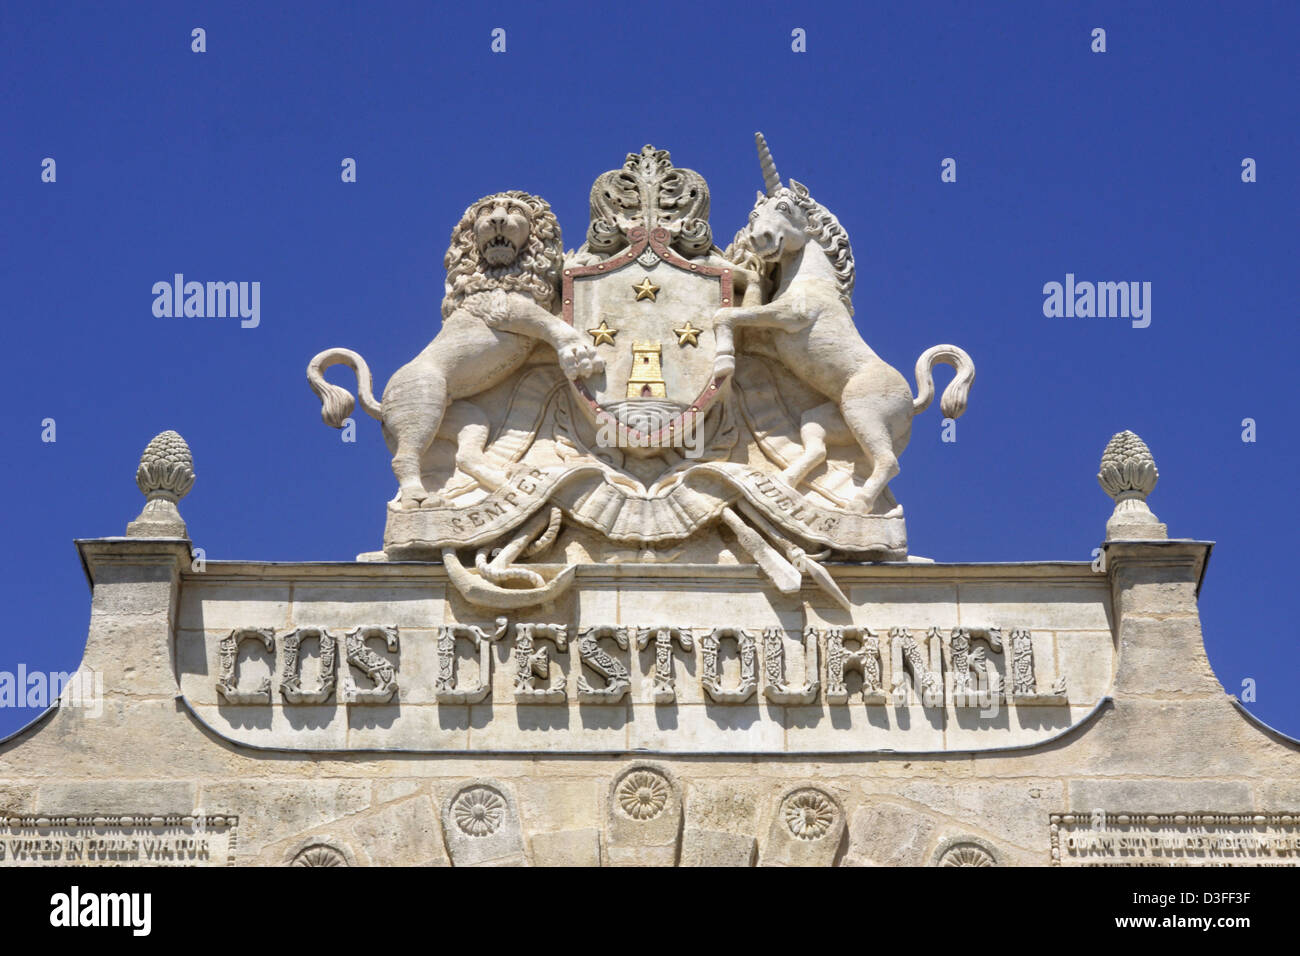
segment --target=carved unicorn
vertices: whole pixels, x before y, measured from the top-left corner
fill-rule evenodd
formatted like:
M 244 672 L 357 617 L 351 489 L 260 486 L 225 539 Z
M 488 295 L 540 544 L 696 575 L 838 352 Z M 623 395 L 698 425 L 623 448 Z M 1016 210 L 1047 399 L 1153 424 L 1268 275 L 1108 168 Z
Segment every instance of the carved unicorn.
M 782 474 L 795 487 L 826 459 L 826 444 L 856 441 L 871 461 L 871 472 L 852 502 L 856 510 L 871 513 L 889 481 L 899 473 L 898 458 L 909 442 L 912 418 L 927 408 L 934 398 L 933 365 L 942 362 L 954 367 L 957 373 L 939 402 L 945 417 L 955 419 L 964 413 L 975 369 L 969 354 L 954 345 L 937 345 L 923 352 L 916 364 L 918 394 L 914 399 L 904 376 L 878 357 L 862 339 L 853 323 L 851 297 L 856 273 L 848 236 L 836 217 L 812 198 L 805 186 L 793 180 L 783 187 L 762 133 L 755 135 L 767 193 L 759 193 L 748 224 L 728 251 L 727 259 L 758 261 L 774 288 L 769 303 L 719 309 L 715 320 L 719 333 L 718 372 L 729 372 L 735 365 L 730 346 L 734 327 L 772 328 L 776 356 L 792 373 L 831 401 L 805 412 L 800 425 L 802 452 Z

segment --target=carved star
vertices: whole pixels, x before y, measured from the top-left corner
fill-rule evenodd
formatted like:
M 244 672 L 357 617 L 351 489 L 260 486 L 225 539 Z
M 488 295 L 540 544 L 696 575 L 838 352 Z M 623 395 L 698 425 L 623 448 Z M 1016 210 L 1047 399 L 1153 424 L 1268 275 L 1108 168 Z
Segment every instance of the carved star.
M 619 330 L 611 329 L 608 325 L 606 320 L 602 320 L 599 327 L 587 330 L 587 333 L 593 337 L 593 346 L 598 346 L 603 344 L 614 345 L 614 336 L 617 335 Z
M 656 302 L 656 294 L 661 288 L 652 284 L 647 276 L 640 285 L 635 285 L 631 288 L 637 293 L 635 301 L 640 301 L 648 298 L 651 302 Z
M 682 328 L 674 328 L 673 331 L 679 338 L 679 346 L 683 347 L 687 345 L 698 347 L 698 336 L 703 330 L 693 327 L 689 318 L 687 322 Z

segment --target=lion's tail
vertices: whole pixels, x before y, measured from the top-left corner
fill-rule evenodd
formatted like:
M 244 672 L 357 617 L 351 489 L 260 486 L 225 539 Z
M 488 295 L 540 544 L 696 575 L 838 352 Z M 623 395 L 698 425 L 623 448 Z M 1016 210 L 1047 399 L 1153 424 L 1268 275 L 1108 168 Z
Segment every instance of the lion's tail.
M 353 369 L 358 379 L 358 395 L 363 410 L 376 419 L 382 420 L 381 404 L 373 395 L 371 373 L 366 363 L 359 354 L 344 348 L 325 349 L 310 360 L 307 371 L 309 385 L 322 402 L 322 420 L 333 428 L 341 428 L 354 409 L 354 397 L 346 389 L 326 381 L 323 374 L 326 369 L 338 364 L 344 364 Z
M 934 346 L 922 353 L 916 364 L 917 396 L 913 404 L 913 414 L 919 414 L 929 406 L 934 396 L 934 385 L 931 368 L 939 362 L 953 366 L 957 374 L 944 391 L 940 401 L 940 407 L 945 418 L 955 419 L 961 416 L 966 409 L 969 391 L 975 377 L 975 369 L 972 359 L 964 350 L 954 345 L 943 344 Z

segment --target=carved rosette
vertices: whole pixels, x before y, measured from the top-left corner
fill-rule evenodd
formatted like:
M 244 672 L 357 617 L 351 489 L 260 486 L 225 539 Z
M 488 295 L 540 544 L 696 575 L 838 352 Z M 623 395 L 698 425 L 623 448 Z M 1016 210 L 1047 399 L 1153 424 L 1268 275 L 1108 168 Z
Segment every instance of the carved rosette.
M 462 867 L 486 865 L 503 866 L 528 866 L 516 802 L 508 786 L 494 779 L 478 779 L 467 782 L 452 794 L 442 806 L 442 826 L 445 844 L 453 866 Z
M 1098 477 L 1101 488 L 1115 500 L 1115 508 L 1107 524 L 1107 538 L 1167 538 L 1166 529 L 1146 503 L 1146 499 L 1156 485 L 1159 476 L 1152 454 L 1140 437 L 1131 431 L 1126 430 L 1113 436 L 1103 452 Z
M 341 851 L 330 845 L 321 843 L 312 845 L 300 851 L 292 860 L 290 865 L 297 867 L 345 867 L 349 865 L 344 855 Z
M 943 842 L 936 852 L 933 865 L 941 867 L 994 867 L 998 865 L 997 856 L 991 848 L 980 842 L 969 838 L 955 838 Z
M 142 512 L 127 528 L 127 535 L 135 537 L 185 537 L 186 528 L 176 505 L 191 489 L 196 478 L 191 452 L 185 440 L 176 431 L 168 430 L 157 435 L 148 444 L 142 454 L 136 475 L 137 484 L 147 500 Z
M 460 831 L 468 836 L 477 838 L 487 836 L 497 831 L 503 822 L 506 811 L 506 802 L 503 796 L 487 786 L 476 786 L 463 791 L 452 804 L 452 815 Z
M 799 840 L 810 841 L 823 839 L 835 824 L 838 811 L 834 802 L 824 792 L 811 788 L 796 791 L 788 796 L 784 802 L 781 811 L 782 818 L 789 831 Z
M 841 802 L 826 789 L 806 783 L 798 783 L 783 790 L 776 795 L 769 823 L 767 840 L 761 854 L 760 866 L 831 866 L 841 849 L 846 827 L 846 816 Z
M 358 864 L 349 846 L 329 833 L 317 833 L 305 838 L 287 850 L 283 859 L 285 865 L 293 867 L 352 867 Z
M 618 805 L 629 818 L 640 821 L 651 820 L 662 813 L 672 792 L 666 778 L 650 770 L 637 770 L 625 776 L 618 786 L 616 793 Z
M 606 865 L 667 866 L 677 865 L 683 815 L 682 788 L 670 770 L 659 765 L 639 762 L 625 767 L 611 782 L 607 800 L 604 851 Z

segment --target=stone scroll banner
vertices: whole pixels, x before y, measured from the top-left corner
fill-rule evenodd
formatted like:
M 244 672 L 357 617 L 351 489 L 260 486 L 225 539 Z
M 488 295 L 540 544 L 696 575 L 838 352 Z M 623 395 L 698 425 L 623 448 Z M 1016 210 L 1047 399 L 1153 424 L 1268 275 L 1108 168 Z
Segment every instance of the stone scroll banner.
M 902 553 L 907 545 L 903 517 L 856 513 L 827 507 L 792 489 L 776 475 L 734 461 L 691 465 L 667 489 L 650 495 L 635 494 L 609 479 L 604 469 L 594 464 L 536 466 L 520 471 L 484 499 L 468 506 L 409 511 L 390 508 L 385 537 L 385 550 L 413 548 L 476 547 L 495 540 L 551 500 L 562 507 L 572 519 L 617 541 L 634 542 L 670 541 L 684 539 L 742 497 L 778 525 L 795 529 L 805 539 L 839 550 Z
M 231 816 L 184 817 L 178 816 L 83 816 L 0 818 L 0 866 L 226 866 L 234 862 L 238 818 Z
M 1152 814 L 1095 811 L 1090 814 L 1055 814 L 1051 816 L 1051 864 L 1060 866 L 1177 867 L 1222 866 L 1295 866 L 1300 864 L 1300 813 L 1247 813 L 1235 814 L 1187 812 Z

